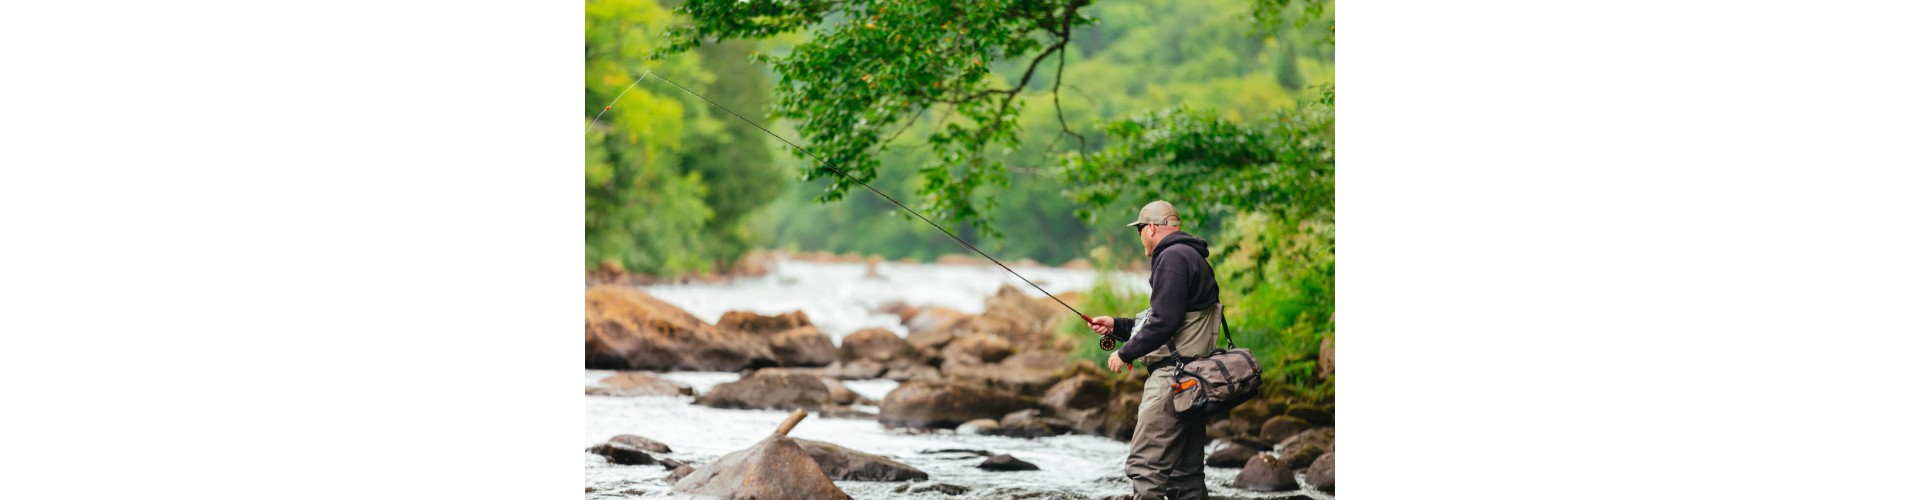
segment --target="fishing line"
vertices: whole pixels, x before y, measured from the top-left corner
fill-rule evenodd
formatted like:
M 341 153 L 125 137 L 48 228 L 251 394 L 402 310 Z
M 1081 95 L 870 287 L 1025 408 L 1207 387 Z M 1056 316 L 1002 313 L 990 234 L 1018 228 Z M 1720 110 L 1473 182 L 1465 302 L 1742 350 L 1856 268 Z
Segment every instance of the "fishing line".
M 960 238 L 952 232 L 890 196 L 845 172 L 829 161 L 730 109 L 663 76 L 655 76 L 655 78 L 668 83 L 679 89 L 697 97 L 770 135 L 792 147 L 814 158 L 822 165 L 843 177 L 856 183 L 917 217 L 928 224 L 934 226 L 954 241 L 984 257 L 1076 314 L 1088 323 L 1092 323 L 1091 318 L 1013 270 L 1002 262 Z M 640 79 L 635 81 L 634 86 L 653 73 L 649 69 Z M 1106 347 L 1108 340 L 1103 338 L 1102 345 Z M 610 103 L 601 115 L 612 107 Z

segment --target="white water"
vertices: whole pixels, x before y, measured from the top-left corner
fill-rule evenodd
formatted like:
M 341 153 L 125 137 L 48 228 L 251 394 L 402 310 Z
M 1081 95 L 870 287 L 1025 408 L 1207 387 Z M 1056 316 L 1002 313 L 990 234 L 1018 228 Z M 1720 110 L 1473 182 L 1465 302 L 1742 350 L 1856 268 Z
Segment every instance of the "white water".
M 897 300 L 913 306 L 943 306 L 975 314 L 983 309 L 982 300 L 1004 284 L 1017 285 L 1033 297 L 1042 295 L 996 266 L 879 263 L 879 278 L 868 278 L 865 263 L 824 263 L 783 261 L 766 276 L 719 284 L 665 285 L 646 288 L 648 292 L 711 323 L 728 311 L 744 310 L 770 315 L 799 309 L 836 342 L 846 335 L 861 328 L 884 327 L 904 335 L 898 316 L 875 311 L 880 305 Z M 834 443 L 848 448 L 891 457 L 928 473 L 930 480 L 910 484 L 950 483 L 971 490 L 957 498 L 1007 498 L 1025 493 L 1064 492 L 1094 498 L 1132 493 L 1122 470 L 1127 443 L 1101 437 L 1073 435 L 1033 439 L 957 434 L 951 431 L 914 432 L 885 429 L 873 419 L 826 418 L 813 415 L 797 426 L 789 436 Z M 788 414 L 784 411 L 715 409 L 691 404 L 692 396 L 626 397 L 586 396 L 584 449 L 619 434 L 637 434 L 668 444 L 675 452 L 661 455 L 699 466 L 763 440 Z M 587 498 L 670 495 L 663 466 L 616 466 L 591 453 L 585 455 Z M 1017 267 L 1019 272 L 1054 293 L 1087 289 L 1094 282 L 1094 271 Z M 990 472 L 973 467 L 985 458 L 968 455 L 922 453 L 941 449 L 969 449 L 1008 454 L 1038 466 L 1040 471 Z M 893 490 L 908 482 L 839 481 L 835 484 L 855 498 L 956 498 L 936 493 L 905 494 Z M 1226 487 L 1239 469 L 1208 468 L 1208 482 L 1214 498 L 1276 498 L 1283 494 L 1257 494 Z M 704 393 L 716 385 L 738 379 L 736 373 L 672 372 L 661 376 Z M 845 381 L 849 389 L 878 402 L 898 384 L 887 380 Z M 1145 289 L 1145 277 L 1133 272 L 1119 278 L 1122 283 Z M 589 385 L 615 372 L 587 370 L 584 379 Z M 1084 311 L 1091 315 L 1114 314 L 1120 311 Z M 872 407 L 855 407 L 870 414 L 878 410 Z

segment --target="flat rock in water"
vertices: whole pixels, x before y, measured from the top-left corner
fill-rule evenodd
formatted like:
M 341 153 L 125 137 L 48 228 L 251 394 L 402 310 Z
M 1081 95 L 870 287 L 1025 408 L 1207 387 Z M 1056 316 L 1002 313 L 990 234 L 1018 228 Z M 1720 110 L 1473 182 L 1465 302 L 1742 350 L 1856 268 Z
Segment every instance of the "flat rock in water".
M 1335 453 L 1329 452 L 1316 459 L 1308 468 L 1305 474 L 1307 484 L 1318 490 L 1328 493 L 1334 493 L 1334 483 L 1335 473 L 1334 469 Z
M 1010 413 L 1002 418 L 997 429 L 982 432 L 991 435 L 1032 438 L 1053 436 L 1066 434 L 1072 431 L 1072 423 L 1060 418 L 1042 416 L 1040 410 L 1034 409 L 1029 409 Z
M 714 463 L 698 469 L 675 483 L 672 490 L 675 494 L 709 496 L 723 498 L 762 498 L 852 499 L 838 488 L 809 454 L 791 438 L 771 436 L 747 449 L 727 454 Z
M 806 314 L 798 310 L 772 316 L 768 316 L 748 311 L 732 311 L 725 313 L 716 324 L 716 328 L 752 333 L 769 333 L 782 331 L 805 326 L 813 326 Z
M 792 373 L 777 369 L 761 369 L 737 381 L 720 384 L 694 400 L 696 404 L 718 408 L 753 409 L 784 409 L 807 408 L 815 409 L 831 406 L 833 398 L 830 390 L 820 377 L 806 374 Z
M 826 475 L 835 480 L 864 481 L 893 481 L 924 480 L 929 477 L 925 472 L 887 457 L 854 450 L 830 443 L 800 439 L 794 439 L 815 461 Z
M 813 367 L 826 366 L 837 361 L 839 351 L 828 336 L 813 326 L 804 326 L 765 335 L 774 358 L 783 366 L 796 367 Z
M 1270 454 L 1260 454 L 1247 461 L 1239 474 L 1231 481 L 1230 486 L 1251 491 L 1265 492 L 1284 491 L 1298 489 L 1298 483 L 1289 469 L 1276 457 Z
M 585 391 L 586 395 L 618 396 L 620 397 L 693 395 L 692 389 L 644 372 L 621 372 L 600 380 L 596 385 L 587 387 Z
M 655 459 L 643 450 L 624 444 L 609 442 L 587 448 L 586 451 L 605 457 L 609 462 L 622 465 L 647 465 L 656 463 Z
M 650 452 L 659 453 L 672 453 L 672 449 L 665 444 L 645 437 L 629 434 L 620 434 L 609 439 L 609 443 L 620 444 Z
M 1036 471 L 1040 469 L 1035 465 L 1018 459 L 1006 454 L 1001 454 L 990 457 L 975 467 L 988 470 L 1005 471 Z
M 996 419 L 1014 411 L 1038 407 L 1038 401 L 1008 392 L 957 383 L 926 381 L 910 381 L 902 384 L 886 396 L 881 403 L 878 418 L 885 427 L 953 428 L 968 421 L 982 418 Z

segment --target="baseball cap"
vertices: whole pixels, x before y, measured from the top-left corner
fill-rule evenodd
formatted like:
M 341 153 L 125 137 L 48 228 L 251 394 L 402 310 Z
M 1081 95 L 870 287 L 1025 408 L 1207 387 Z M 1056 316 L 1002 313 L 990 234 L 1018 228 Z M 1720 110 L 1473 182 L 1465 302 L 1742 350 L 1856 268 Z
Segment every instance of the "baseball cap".
M 1177 217 L 1177 213 L 1171 203 L 1161 200 L 1157 200 L 1143 206 L 1140 210 L 1137 220 L 1126 226 L 1133 227 L 1149 224 L 1160 225 L 1166 225 L 1170 224 L 1170 218 Z

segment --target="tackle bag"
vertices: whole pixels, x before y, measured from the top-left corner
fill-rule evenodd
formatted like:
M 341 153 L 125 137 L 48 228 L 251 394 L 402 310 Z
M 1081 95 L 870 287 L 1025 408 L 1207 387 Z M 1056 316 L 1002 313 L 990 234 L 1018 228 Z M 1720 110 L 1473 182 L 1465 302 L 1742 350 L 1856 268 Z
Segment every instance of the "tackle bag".
M 1172 377 L 1173 391 L 1170 395 L 1175 413 L 1182 419 L 1204 418 L 1224 413 L 1258 394 L 1262 381 L 1262 368 L 1248 349 L 1235 347 L 1224 317 L 1220 321 L 1228 343 L 1228 349 L 1216 349 L 1202 356 L 1183 359 L 1176 350 L 1170 349 L 1176 370 Z

